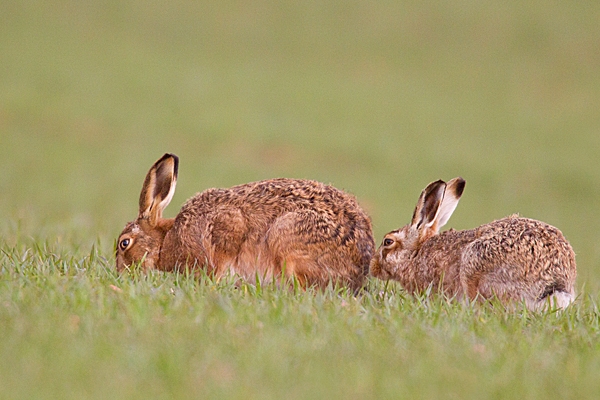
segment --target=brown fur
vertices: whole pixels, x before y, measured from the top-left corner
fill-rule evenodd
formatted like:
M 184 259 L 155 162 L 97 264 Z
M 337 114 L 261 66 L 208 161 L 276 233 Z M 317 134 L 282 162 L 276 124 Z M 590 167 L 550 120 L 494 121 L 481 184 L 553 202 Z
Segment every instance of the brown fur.
M 162 188 L 147 187 L 155 181 L 161 181 L 159 175 L 176 178 L 177 163 L 169 161 L 173 155 L 165 155 L 150 170 L 146 179 L 140 199 L 140 214 L 137 220 L 128 223 L 119 238 L 116 258 L 119 272 L 139 261 L 143 269 L 156 268 L 167 271 L 180 270 L 184 268 L 203 268 L 210 274 L 217 277 L 233 272 L 248 280 L 263 279 L 278 279 L 284 270 L 287 277 L 293 276 L 305 287 L 315 285 L 322 287 L 333 281 L 350 287 L 355 290 L 362 287 L 375 248 L 370 220 L 353 197 L 331 186 L 310 180 L 276 179 L 245 184 L 226 189 L 209 189 L 194 196 L 185 203 L 175 219 L 162 219 L 162 209 L 159 216 L 151 216 L 149 203 L 157 204 L 168 195 L 163 188 L 172 184 L 167 178 L 161 183 Z M 172 174 L 153 174 L 153 170 L 162 169 L 166 159 L 176 170 Z M 121 245 L 125 238 L 131 241 L 124 250 Z M 148 193 L 157 193 L 159 200 L 152 198 Z
M 558 307 L 566 307 L 575 297 L 576 264 L 574 251 L 559 229 L 542 222 L 513 215 L 470 230 L 458 231 L 451 230 L 438 234 L 438 229 L 443 226 L 456 206 L 464 188 L 464 180 L 457 178 L 446 184 L 442 181 L 433 182 L 423 192 L 415 210 L 411 224 L 387 234 L 372 260 L 370 270 L 372 275 L 385 280 L 390 279 L 398 280 L 409 292 L 422 292 L 429 287 L 442 290 L 446 295 L 473 300 L 477 298 L 487 299 L 495 297 L 506 303 L 523 300 L 530 309 L 540 309 L 553 299 Z M 435 208 L 446 207 L 444 211 L 432 211 L 430 204 L 437 204 Z M 441 185 L 446 190 L 439 190 Z

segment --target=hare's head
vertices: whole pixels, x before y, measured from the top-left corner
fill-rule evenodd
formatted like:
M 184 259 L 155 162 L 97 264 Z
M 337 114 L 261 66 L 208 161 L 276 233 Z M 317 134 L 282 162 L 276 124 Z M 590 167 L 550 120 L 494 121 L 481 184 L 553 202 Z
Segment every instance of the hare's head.
M 382 243 L 375 254 L 371 262 L 370 271 L 373 276 L 386 280 L 398 277 L 401 269 L 406 267 L 419 250 L 424 242 L 433 236 L 438 234 L 440 228 L 446 224 L 456 207 L 465 187 L 465 181 L 458 176 L 447 183 L 441 180 L 430 183 L 422 192 L 415 208 L 411 223 L 400 229 L 391 232 L 385 235 Z
M 127 224 L 120 235 L 116 245 L 116 267 L 119 272 L 139 263 L 144 270 L 150 269 L 157 266 L 160 251 L 165 235 L 173 227 L 174 219 L 166 219 L 162 218 L 163 211 L 172 199 L 176 186 L 178 166 L 178 157 L 172 154 L 164 154 L 150 169 L 145 179 L 139 201 L 139 213 L 137 219 Z

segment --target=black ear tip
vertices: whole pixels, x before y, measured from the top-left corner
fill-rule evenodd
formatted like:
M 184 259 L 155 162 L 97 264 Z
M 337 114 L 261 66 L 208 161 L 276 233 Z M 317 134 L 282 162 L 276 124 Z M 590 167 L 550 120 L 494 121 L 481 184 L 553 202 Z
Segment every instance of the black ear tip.
M 177 177 L 178 170 L 179 158 L 175 154 L 169 153 L 165 153 L 155 164 L 155 166 L 157 166 L 163 162 L 169 159 L 173 159 L 173 166 L 174 176 Z
M 425 193 L 432 193 L 439 190 L 443 190 L 446 186 L 446 182 L 442 180 L 436 180 L 438 181 L 431 182 L 424 190 Z
M 437 191 L 443 194 L 443 193 L 447 186 L 447 184 L 446 182 L 442 180 L 438 180 L 432 185 L 432 189 L 431 192 Z
M 464 189 L 466 185 L 466 181 L 462 178 L 459 177 L 457 182 L 455 192 L 458 197 L 462 196 Z
M 177 177 L 178 171 L 179 157 L 174 154 L 168 154 L 173 158 L 174 164 L 174 176 Z
M 166 153 L 157 161 L 163 161 L 169 158 L 175 159 L 173 160 L 176 162 L 178 162 L 179 158 L 175 154 L 171 153 Z

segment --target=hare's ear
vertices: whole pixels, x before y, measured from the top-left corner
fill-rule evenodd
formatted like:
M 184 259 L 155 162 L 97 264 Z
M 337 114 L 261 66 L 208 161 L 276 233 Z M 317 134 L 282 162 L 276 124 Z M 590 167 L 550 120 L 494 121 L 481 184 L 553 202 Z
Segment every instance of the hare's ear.
M 446 188 L 446 182 L 439 180 L 429 184 L 422 192 L 417 203 L 412 219 L 411 226 L 419 230 L 432 227 L 436 221 L 436 217 L 437 215 L 444 196 L 444 192 Z
M 466 181 L 460 177 L 458 177 L 449 181 L 446 186 L 442 202 L 440 206 L 435 225 L 438 230 L 447 223 L 447 222 L 456 208 L 464 190 Z
M 173 154 L 167 153 L 157 161 L 150 169 L 145 179 L 140 196 L 139 205 L 139 213 L 138 218 L 148 220 L 151 226 L 155 226 L 162 217 L 163 211 L 170 202 L 174 194 L 177 180 L 178 164 L 178 157 Z

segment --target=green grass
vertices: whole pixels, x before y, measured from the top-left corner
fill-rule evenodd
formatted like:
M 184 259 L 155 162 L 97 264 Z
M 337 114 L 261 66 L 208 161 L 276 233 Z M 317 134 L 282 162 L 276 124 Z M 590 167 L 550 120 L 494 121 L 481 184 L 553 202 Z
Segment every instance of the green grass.
M 598 294 L 600 290 L 600 161 L 600 52 L 600 3 L 592 0 L 575 3 L 538 1 L 329 1 L 304 1 L 98 2 L 28 0 L 2 3 L 0 14 L 0 339 L 0 398 L 297 397 L 595 398 L 598 391 Z M 354 193 L 372 217 L 376 239 L 408 222 L 421 189 L 430 181 L 462 175 L 468 187 L 448 227 L 466 229 L 516 212 L 560 227 L 577 252 L 579 301 L 567 312 L 536 315 L 446 302 L 443 298 L 414 299 L 392 284 L 382 298 L 383 282 L 370 281 L 370 292 L 356 299 L 333 291 L 300 293 L 160 274 L 119 276 L 114 272 L 113 242 L 127 220 L 134 218 L 141 184 L 149 166 L 167 150 L 181 156 L 178 189 L 167 214 L 173 217 L 182 203 L 197 191 L 279 176 L 318 179 Z
M 356 298 L 342 291 L 297 291 L 205 279 L 162 273 L 117 275 L 107 261 L 95 251 L 79 259 L 47 244 L 38 242 L 31 246 L 2 247 L 2 279 L 0 283 L 0 340 L 2 392 L 9 398 L 179 398 L 202 397 L 253 398 L 377 398 L 387 397 L 434 398 L 594 398 L 598 391 L 600 316 L 595 299 L 583 293 L 576 305 L 563 312 L 532 314 L 523 310 L 506 311 L 497 304 L 471 305 L 449 301 L 437 296 L 417 298 L 404 295 L 400 288 L 372 281 L 369 290 Z

